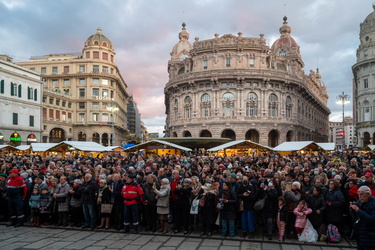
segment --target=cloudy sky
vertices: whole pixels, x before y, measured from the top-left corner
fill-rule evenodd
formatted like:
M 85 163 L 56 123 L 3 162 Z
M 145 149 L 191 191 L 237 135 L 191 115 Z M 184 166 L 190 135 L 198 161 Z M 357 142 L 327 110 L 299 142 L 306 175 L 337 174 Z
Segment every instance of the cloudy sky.
M 192 44 L 196 36 L 201 40 L 213 38 L 215 33 L 236 35 L 240 30 L 245 37 L 258 37 L 263 32 L 270 46 L 279 36 L 279 30 L 284 15 L 288 16 L 288 22 L 292 29 L 292 35 L 299 45 L 305 65 L 305 72 L 318 67 L 328 90 L 332 121 L 341 121 L 342 106 L 336 104 L 336 96 L 343 91 L 352 96 L 352 74 L 351 67 L 356 61 L 356 50 L 359 44 L 359 25 L 373 9 L 371 0 L 312 0 L 308 1 L 294 0 L 245 0 L 78 0 L 0 0 L 0 54 L 7 54 L 13 57 L 15 61 L 26 61 L 32 56 L 56 53 L 81 52 L 84 41 L 100 27 L 114 45 L 119 69 L 138 105 L 142 119 L 150 132 L 162 132 L 165 120 L 165 111 L 163 89 L 168 80 L 167 65 L 172 48 L 178 41 L 178 34 L 181 30 L 181 24 L 184 20 Z M 346 107 L 346 115 L 352 115 L 352 108 L 351 104 Z

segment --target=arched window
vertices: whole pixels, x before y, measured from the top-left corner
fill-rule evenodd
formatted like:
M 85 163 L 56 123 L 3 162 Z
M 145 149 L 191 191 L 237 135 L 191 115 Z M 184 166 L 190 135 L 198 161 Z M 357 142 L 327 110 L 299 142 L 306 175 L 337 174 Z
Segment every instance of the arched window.
M 174 104 L 174 119 L 177 120 L 178 120 L 178 101 L 179 100 L 175 99 Z
M 211 99 L 209 94 L 206 93 L 201 96 L 201 116 L 204 117 L 210 117 L 211 115 Z
M 286 105 L 286 116 L 287 118 L 291 118 L 292 116 L 292 101 L 290 96 L 287 96 L 286 99 L 285 103 Z
M 232 93 L 228 92 L 226 92 L 223 96 L 223 116 L 234 116 L 234 95 Z
M 188 55 L 186 54 L 182 54 L 180 57 L 181 62 L 182 61 L 186 59 L 187 57 L 188 59 Z
M 285 57 L 286 55 L 286 51 L 283 49 L 282 48 L 279 52 L 279 56 L 281 57 Z
M 190 96 L 186 96 L 184 100 L 184 118 L 191 118 L 192 102 L 192 100 Z
M 364 101 L 363 104 L 363 108 L 364 120 L 362 121 L 369 121 L 371 120 L 370 105 L 368 101 Z
M 271 94 L 269 97 L 269 117 L 277 117 L 278 115 L 278 98 L 275 94 Z
M 246 116 L 251 116 L 249 117 L 257 116 L 258 110 L 258 97 L 256 93 L 252 92 L 251 92 L 247 95 L 246 108 Z

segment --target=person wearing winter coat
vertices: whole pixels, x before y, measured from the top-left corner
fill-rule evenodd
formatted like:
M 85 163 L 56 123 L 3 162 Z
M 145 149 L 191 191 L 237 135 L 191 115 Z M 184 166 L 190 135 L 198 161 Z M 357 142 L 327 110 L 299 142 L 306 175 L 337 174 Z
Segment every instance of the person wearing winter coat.
M 223 184 L 221 189 L 217 198 L 222 205 L 222 209 L 220 209 L 220 216 L 222 229 L 221 236 L 224 237 L 227 235 L 229 228 L 229 234 L 231 238 L 233 238 L 235 233 L 235 225 L 236 213 L 237 195 L 235 190 L 232 186 L 231 182 L 227 181 L 226 180 Z
M 68 226 L 68 220 L 69 206 L 70 202 L 69 193 L 70 187 L 67 181 L 67 177 L 65 176 L 61 176 L 60 178 L 60 182 L 57 187 L 53 196 L 53 197 L 58 208 L 58 222 L 57 226 L 64 226 L 64 227 Z
M 330 180 L 328 184 L 329 185 L 329 189 L 326 195 L 325 200 L 326 198 L 327 207 L 325 211 L 325 220 L 327 224 L 331 224 L 335 225 L 338 229 L 341 234 L 342 232 L 342 220 L 344 209 L 345 202 L 345 198 L 343 194 L 339 188 L 339 183 L 335 180 Z
M 297 233 L 298 238 L 301 234 L 306 225 L 307 219 L 307 215 L 312 213 L 312 210 L 308 207 L 307 203 L 303 200 L 301 201 L 300 201 L 297 207 L 293 211 L 296 216 L 295 225 L 295 229 Z
M 248 177 L 247 176 L 243 176 L 242 180 L 242 184 L 239 186 L 238 191 L 238 197 L 241 203 L 242 201 L 243 203 L 243 210 L 241 213 L 241 215 L 242 237 L 246 237 L 247 232 L 251 233 L 250 234 L 250 237 L 253 237 L 255 229 L 254 228 L 254 214 L 255 194 L 255 190 L 253 186 L 249 181 Z
M 174 234 L 179 233 L 182 227 L 183 227 L 185 236 L 187 233 L 188 235 L 189 225 L 190 207 L 191 205 L 190 200 L 192 189 L 191 185 L 192 181 L 190 178 L 185 178 L 183 182 L 183 185 L 177 185 L 174 194 L 178 196 L 175 203 L 176 207 L 175 228 Z
M 51 212 L 50 207 L 52 202 L 52 198 L 50 193 L 49 192 L 48 188 L 44 188 L 40 196 L 40 208 L 39 206 L 40 214 L 40 224 L 43 228 L 44 227 L 48 226 L 48 217 L 50 216 Z
M 71 210 L 70 214 L 71 216 L 71 223 L 72 221 L 74 227 L 81 227 L 83 215 L 82 204 L 82 183 L 80 179 L 75 179 L 73 183 L 73 187 L 71 187 L 69 192 L 70 196 L 70 200 Z
M 104 213 L 101 209 L 101 205 L 104 204 L 111 204 L 111 192 L 108 187 L 107 185 L 107 181 L 103 179 L 99 181 L 99 186 L 97 192 L 97 211 L 100 211 L 100 219 L 101 223 L 98 228 L 100 229 L 104 227 L 107 231 L 109 229 L 110 219 L 110 217 L 111 213 Z
M 30 197 L 29 202 L 29 206 L 33 214 L 33 222 L 32 226 L 39 226 L 40 221 L 39 216 L 40 201 L 40 197 L 39 190 L 36 188 L 34 188 L 31 196 Z
M 258 192 L 257 197 L 260 199 L 266 197 L 265 202 L 264 209 L 263 207 L 262 214 L 263 224 L 266 225 L 268 238 L 270 240 L 272 240 L 273 225 L 277 214 L 277 202 L 278 192 L 275 188 L 275 186 L 272 181 L 269 181 L 267 185 L 265 183 L 261 183 Z
M 96 215 L 95 211 L 96 205 L 96 197 L 95 193 L 96 189 L 96 184 L 94 180 L 93 179 L 92 174 L 87 173 L 84 178 L 85 182 L 82 185 L 82 206 L 85 219 L 85 223 L 82 229 L 91 227 L 91 231 L 92 230 L 96 228 Z
M 281 197 L 278 197 L 278 211 L 277 218 L 276 220 L 279 232 L 279 236 L 278 239 L 279 241 L 283 241 L 286 239 L 284 238 L 285 232 L 285 228 L 287 220 L 288 214 L 288 209 L 285 202 L 285 198 L 283 196 L 279 196 Z
M 214 229 L 216 219 L 218 215 L 216 211 L 216 207 L 217 195 L 218 193 L 216 188 L 212 183 L 212 179 L 206 179 L 205 184 L 202 188 L 204 192 L 197 197 L 202 200 L 200 200 L 200 212 L 199 210 L 200 219 L 202 226 L 201 236 L 207 235 L 209 238 L 212 234 Z
M 157 182 L 156 181 L 156 176 L 152 174 L 150 174 L 146 176 L 146 182 L 143 184 L 142 189 L 143 189 L 146 202 L 145 206 L 143 208 L 143 219 L 147 226 L 144 231 L 150 231 L 155 232 L 157 229 L 157 208 L 156 204 L 157 202 L 156 198 L 157 194 L 154 192 L 153 187 L 154 183 L 158 187 L 159 186 Z
M 169 181 L 166 177 L 161 180 L 161 185 L 160 190 L 158 190 L 156 185 L 153 185 L 153 189 L 157 196 L 156 195 L 157 203 L 156 202 L 158 218 L 159 219 L 161 224 L 161 228 L 157 231 L 164 234 L 168 233 L 168 222 L 169 206 L 169 202 L 170 188 Z
M 291 186 L 291 188 L 287 188 L 285 191 L 284 195 L 289 212 L 288 220 L 287 225 L 287 230 L 288 238 L 292 238 L 295 230 L 294 231 L 294 226 L 296 217 L 294 213 L 293 212 L 294 210 L 297 206 L 299 202 L 303 199 L 300 182 L 294 181 Z
M 313 193 L 308 196 L 308 198 L 307 202 L 312 211 L 312 213 L 308 215 L 308 219 L 309 219 L 314 228 L 318 232 L 319 232 L 319 228 L 323 223 L 323 214 L 325 210 L 327 205 L 325 200 L 322 194 L 322 188 L 318 186 L 317 186 L 313 188 Z

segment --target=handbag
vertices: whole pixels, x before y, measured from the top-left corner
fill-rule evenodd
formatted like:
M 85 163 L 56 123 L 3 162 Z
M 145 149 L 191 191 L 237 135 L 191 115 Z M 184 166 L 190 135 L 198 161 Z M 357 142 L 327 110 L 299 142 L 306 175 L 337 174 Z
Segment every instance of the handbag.
M 71 207 L 76 208 L 80 207 L 82 203 L 80 199 L 75 199 L 77 198 L 72 197 L 70 201 L 70 203 Z
M 112 212 L 113 204 L 101 204 L 101 213 L 110 214 Z
M 199 199 L 197 199 L 197 196 L 192 202 L 191 208 L 190 210 L 190 214 L 194 215 L 198 214 Z
M 254 206 L 254 210 L 260 212 L 258 211 L 262 211 L 265 205 L 265 203 L 267 196 L 265 196 L 265 197 L 255 202 Z

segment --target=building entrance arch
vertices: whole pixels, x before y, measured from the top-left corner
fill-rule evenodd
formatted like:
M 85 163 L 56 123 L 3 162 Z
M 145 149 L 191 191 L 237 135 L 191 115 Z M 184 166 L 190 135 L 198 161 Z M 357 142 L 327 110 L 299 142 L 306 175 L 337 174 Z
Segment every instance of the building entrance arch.
M 251 129 L 247 131 L 245 135 L 245 138 L 246 140 L 250 140 L 254 142 L 259 143 L 259 133 L 258 131 L 254 129 Z
M 227 129 L 223 130 L 223 131 L 221 135 L 221 138 L 228 138 L 232 140 L 236 140 L 236 135 L 234 131 L 230 129 Z

